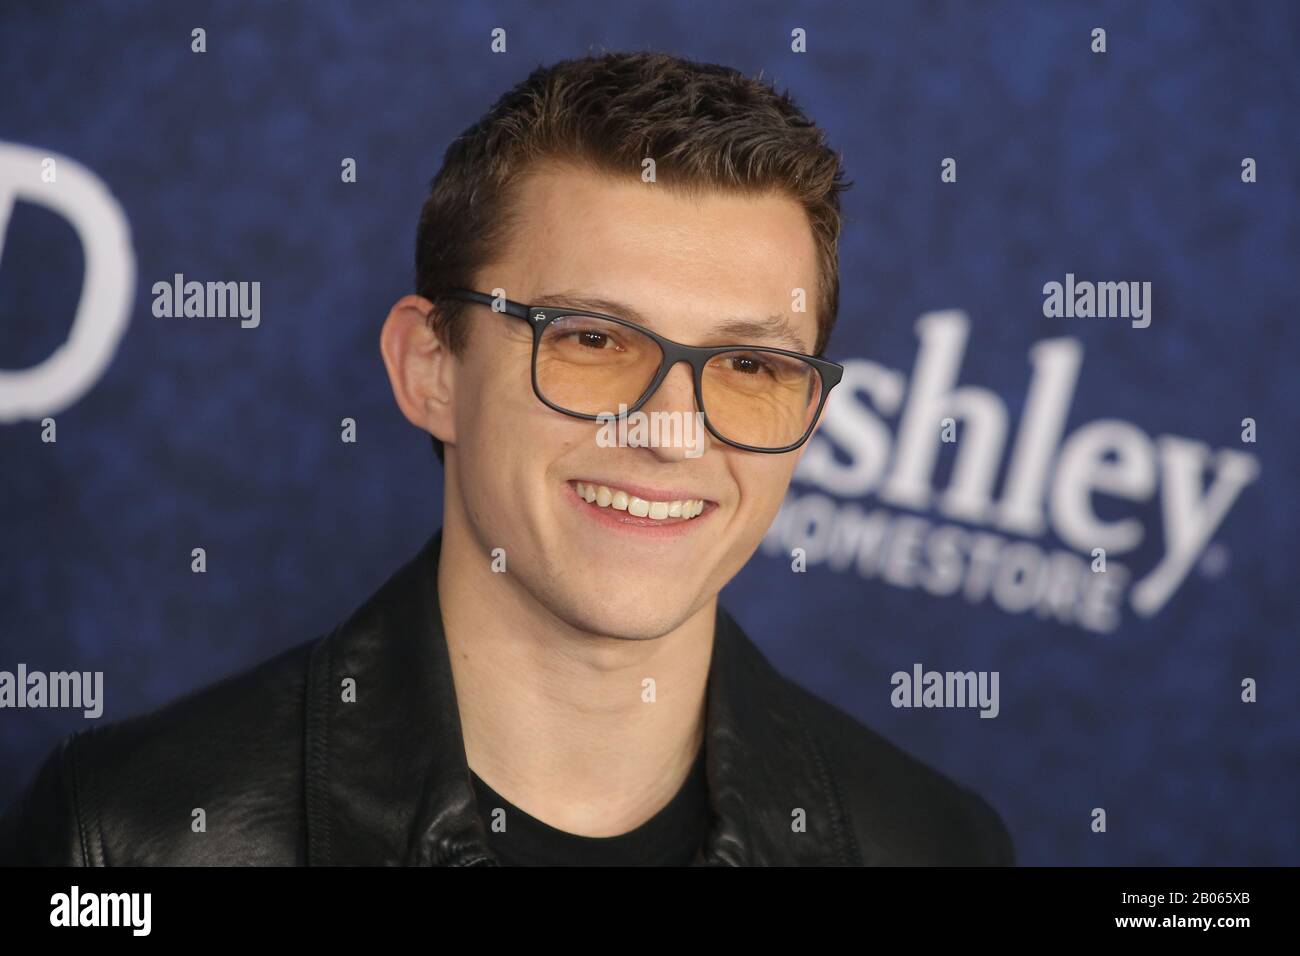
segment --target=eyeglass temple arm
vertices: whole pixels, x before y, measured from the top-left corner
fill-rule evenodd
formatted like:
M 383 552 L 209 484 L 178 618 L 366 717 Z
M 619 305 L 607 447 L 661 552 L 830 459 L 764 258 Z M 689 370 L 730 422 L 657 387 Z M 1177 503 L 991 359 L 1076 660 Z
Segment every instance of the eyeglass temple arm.
M 458 300 L 475 302 L 493 307 L 495 311 L 500 311 L 518 318 L 529 319 L 529 310 L 527 306 L 510 300 L 471 290 L 455 288 L 448 290 L 444 297 Z M 502 308 L 497 308 L 498 301 L 502 304 Z

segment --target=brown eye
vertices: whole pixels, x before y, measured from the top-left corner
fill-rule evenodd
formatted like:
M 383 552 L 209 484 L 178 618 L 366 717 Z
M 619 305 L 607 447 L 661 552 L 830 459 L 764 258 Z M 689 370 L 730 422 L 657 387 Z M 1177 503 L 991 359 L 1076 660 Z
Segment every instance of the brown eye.
M 757 376 L 775 371 L 771 364 L 763 359 L 753 355 L 731 353 L 719 357 L 720 367 L 727 372 L 733 372 L 745 376 Z

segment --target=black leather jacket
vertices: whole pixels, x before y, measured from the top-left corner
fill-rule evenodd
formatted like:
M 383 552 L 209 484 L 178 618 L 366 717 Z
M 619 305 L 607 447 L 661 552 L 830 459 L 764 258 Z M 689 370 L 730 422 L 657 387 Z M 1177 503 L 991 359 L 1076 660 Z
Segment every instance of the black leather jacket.
M 293 648 L 244 673 L 188 695 L 144 716 L 82 730 L 62 741 L 0 823 L 0 863 L 71 865 L 494 865 L 469 777 L 436 588 L 440 534 L 331 634 Z M 982 799 L 907 755 L 842 712 L 779 675 L 726 612 L 719 609 L 708 684 L 705 760 L 713 825 L 696 865 L 840 864 L 895 865 L 1010 865 L 1012 844 L 1000 818 Z M 344 679 L 355 679 L 355 701 L 343 702 Z M 206 814 L 206 833 L 192 830 L 198 807 Z M 806 830 L 792 826 L 798 808 L 805 813 Z

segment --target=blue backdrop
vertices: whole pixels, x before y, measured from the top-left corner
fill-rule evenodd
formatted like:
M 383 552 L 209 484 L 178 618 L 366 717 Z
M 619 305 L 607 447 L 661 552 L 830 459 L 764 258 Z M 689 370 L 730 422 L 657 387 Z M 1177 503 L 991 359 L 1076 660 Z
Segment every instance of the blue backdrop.
M 1037 864 L 1297 864 L 1297 473 L 1296 291 L 1300 76 L 1300 8 L 1291 3 L 928 4 L 410 4 L 5 3 L 0 20 L 0 369 L 0 669 L 104 671 L 106 721 L 141 712 L 330 628 L 413 553 L 440 521 L 441 471 L 427 440 L 398 416 L 376 347 L 388 306 L 411 288 L 414 226 L 425 189 L 449 140 L 538 64 L 590 51 L 654 48 L 776 79 L 826 128 L 856 185 L 845 196 L 841 315 L 829 354 L 853 369 L 767 543 L 722 597 L 778 668 L 990 799 L 1008 821 L 1022 862 Z M 966 446 L 945 446 L 921 499 L 886 490 L 923 356 L 957 362 L 955 386 L 987 390 L 1005 412 L 1005 442 L 989 441 L 1001 501 L 1032 398 L 1036 354 L 1079 363 L 1060 426 L 1025 439 L 1043 463 L 1038 527 L 961 514 L 941 497 Z M 891 707 L 891 673 L 925 667 L 1000 672 L 1000 714 Z M 173 277 L 261 282 L 261 324 L 154 316 L 152 286 Z M 58 737 L 85 725 L 74 710 L 0 710 L 0 803 L 8 803 Z M 1043 285 L 1082 279 L 1151 282 L 1151 322 L 1044 316 Z M 1080 514 L 1141 532 L 1110 547 L 1107 589 L 1088 610 L 1070 595 L 1097 582 Z M 987 548 L 946 578 L 917 570 L 910 549 L 974 544 Z M 1109 464 L 1130 477 L 1126 488 L 1088 495 L 1107 465 L 1079 450 L 1088 433 L 1123 442 Z M 51 359 L 76 326 L 89 337 L 53 378 L 15 375 Z M 83 188 L 83 223 L 56 203 Z M 207 574 L 190 573 L 192 548 L 206 548 Z M 357 443 L 340 442 L 341 419 L 356 419 Z M 807 573 L 791 572 L 791 548 L 806 550 Z M 1107 810 L 1107 832 L 1092 832 L 1093 808 Z M 506 53 L 490 51 L 495 27 L 506 29 Z M 356 159 L 356 183 L 341 181 L 343 159 Z M 206 53 L 192 52 L 193 28 L 206 30 Z M 1246 678 L 1257 681 L 1258 702 L 1241 701 Z M 1257 442 L 1242 442 L 1244 418 L 1256 420 Z M 794 29 L 806 30 L 807 53 L 791 50 Z M 1048 577 L 1065 597 L 1044 606 Z

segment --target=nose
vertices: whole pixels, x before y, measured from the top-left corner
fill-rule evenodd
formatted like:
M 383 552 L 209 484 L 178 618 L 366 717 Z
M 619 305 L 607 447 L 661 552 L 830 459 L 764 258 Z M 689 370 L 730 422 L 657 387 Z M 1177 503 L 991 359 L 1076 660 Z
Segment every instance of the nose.
M 649 416 L 647 446 L 661 460 L 667 461 L 698 457 L 706 450 L 711 439 L 696 406 L 693 371 L 687 362 L 678 362 L 668 372 L 664 379 L 640 411 Z
M 696 411 L 695 402 L 693 371 L 689 364 L 683 361 L 670 368 L 663 381 L 643 406 L 643 410 L 672 411 Z

